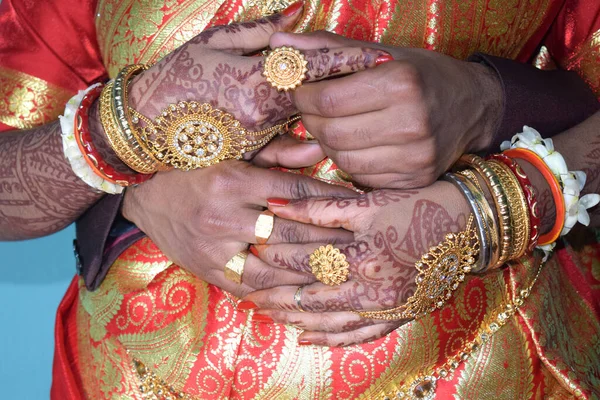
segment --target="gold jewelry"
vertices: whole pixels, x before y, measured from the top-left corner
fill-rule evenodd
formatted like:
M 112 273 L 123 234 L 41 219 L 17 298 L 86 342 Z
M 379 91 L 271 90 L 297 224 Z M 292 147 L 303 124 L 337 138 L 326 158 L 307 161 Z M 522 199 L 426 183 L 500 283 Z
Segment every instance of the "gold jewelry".
M 308 62 L 301 52 L 291 47 L 283 46 L 271 51 L 265 58 L 263 75 L 271 85 L 279 90 L 288 91 L 300 86 L 306 78 L 307 68 Z
M 274 214 L 268 210 L 264 210 L 259 216 L 256 222 L 255 227 L 255 235 L 257 244 L 266 244 L 268 240 L 272 233 L 274 225 Z
M 330 244 L 326 246 L 321 246 L 310 255 L 309 262 L 313 275 L 321 282 L 327 285 L 334 286 L 347 281 L 349 274 L 349 264 L 346 259 L 346 256 Z
M 513 231 L 513 239 L 509 260 L 515 259 L 521 256 L 526 252 L 529 240 L 530 230 L 530 224 L 527 200 L 518 180 L 510 168 L 502 162 L 494 160 L 490 160 L 486 162 L 498 176 L 502 184 L 504 190 L 507 196 L 511 219 L 511 224 Z
M 376 311 L 356 311 L 357 314 L 364 318 L 390 320 L 401 320 L 418 318 L 441 307 L 451 296 L 452 292 L 456 290 L 465 277 L 472 269 L 480 250 L 480 245 L 474 221 L 474 217 L 471 213 L 464 231 L 457 233 L 448 233 L 444 241 L 432 248 L 415 263 L 415 267 L 418 271 L 415 293 L 401 306 L 386 310 Z
M 508 259 L 512 242 L 512 227 L 510 221 L 510 212 L 507 198 L 500 181 L 496 174 L 481 157 L 471 154 L 467 154 L 460 157 L 454 167 L 456 170 L 466 166 L 472 168 L 480 174 L 484 179 L 493 197 L 498 217 L 499 225 L 499 235 L 501 239 L 500 250 L 500 254 L 497 262 L 489 267 L 492 268 L 500 268 Z
M 146 163 L 133 149 L 116 122 L 116 117 L 113 111 L 111 98 L 112 92 L 113 82 L 109 82 L 104 88 L 100 97 L 100 119 L 108 141 L 116 155 L 130 168 L 135 171 L 142 174 L 150 174 L 156 172 L 153 166 Z
M 212 107 L 209 103 L 203 103 L 182 101 L 176 104 L 170 104 L 153 122 L 132 108 L 132 122 L 137 125 L 142 121 L 147 125 L 142 129 L 141 138 L 155 158 L 166 168 L 174 168 L 188 170 L 207 167 L 228 159 L 241 159 L 244 153 L 256 150 L 264 146 L 273 138 L 288 131 L 288 125 L 301 119 L 298 115 L 285 122 L 267 129 L 255 132 L 249 132 L 229 113 Z
M 224 272 L 226 279 L 227 279 L 238 284 L 242 284 L 242 277 L 246 260 L 248 256 L 249 252 L 245 250 L 238 253 L 233 257 L 229 260 L 225 266 Z
M 300 312 L 305 312 L 305 311 L 301 303 L 301 298 L 303 287 L 304 286 L 299 286 L 294 295 L 294 302 L 296 303 L 297 307 Z

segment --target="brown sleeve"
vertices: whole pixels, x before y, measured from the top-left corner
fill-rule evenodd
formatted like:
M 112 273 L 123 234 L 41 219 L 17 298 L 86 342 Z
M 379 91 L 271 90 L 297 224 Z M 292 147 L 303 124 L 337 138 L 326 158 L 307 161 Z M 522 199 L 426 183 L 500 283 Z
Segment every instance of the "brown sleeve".
M 504 105 L 503 116 L 489 150 L 491 152 L 498 151 L 501 142 L 509 139 L 516 133 L 522 130 L 523 125 L 529 125 L 540 131 L 546 137 L 553 136 L 582 121 L 598 110 L 600 105 L 592 92 L 576 73 L 561 70 L 551 71 L 542 71 L 532 66 L 507 59 L 477 53 L 470 57 L 471 61 L 484 63 L 496 71 L 502 83 L 504 94 Z M 120 240 L 115 244 L 109 244 L 109 233 L 119 214 L 122 196 L 105 196 L 102 200 L 86 212 L 77 223 L 77 239 L 76 250 L 81 266 L 80 270 L 88 289 L 93 290 L 99 286 L 106 275 L 110 266 L 124 250 L 145 235 L 138 231 Z
M 469 57 L 469 61 L 480 62 L 494 69 L 498 75 L 502 84 L 504 95 L 504 104 L 502 118 L 488 152 L 498 152 L 502 142 L 511 139 L 514 134 L 522 131 L 523 125 L 527 125 L 536 129 L 545 137 L 551 137 L 583 121 L 600 109 L 600 104 L 595 95 L 585 82 L 574 72 L 563 70 L 542 71 L 528 64 L 521 63 L 511 60 L 479 53 Z

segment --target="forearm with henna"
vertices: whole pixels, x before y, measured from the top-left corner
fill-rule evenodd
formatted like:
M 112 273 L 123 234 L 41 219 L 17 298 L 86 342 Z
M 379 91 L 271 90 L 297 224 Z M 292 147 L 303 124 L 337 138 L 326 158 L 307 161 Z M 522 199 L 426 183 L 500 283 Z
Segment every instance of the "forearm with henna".
M 64 157 L 59 122 L 57 121 L 43 126 L 26 131 L 17 131 L 0 134 L 0 240 L 20 240 L 44 236 L 60 230 L 71 223 L 90 206 L 101 197 L 74 174 L 69 163 Z

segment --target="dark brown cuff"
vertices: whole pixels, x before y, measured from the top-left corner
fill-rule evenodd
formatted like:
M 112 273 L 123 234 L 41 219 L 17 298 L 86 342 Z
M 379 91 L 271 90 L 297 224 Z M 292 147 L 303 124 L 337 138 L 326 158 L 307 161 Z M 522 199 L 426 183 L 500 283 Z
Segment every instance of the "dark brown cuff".
M 515 133 L 522 132 L 523 125 L 527 125 L 539 131 L 543 137 L 551 137 L 585 120 L 600 108 L 600 104 L 594 94 L 584 81 L 574 72 L 563 70 L 542 71 L 530 65 L 507 59 L 475 52 L 468 61 L 479 62 L 489 66 L 497 72 L 503 87 L 504 99 L 503 115 L 488 151 L 493 152 L 499 151 L 501 143 L 506 140 L 510 140 Z

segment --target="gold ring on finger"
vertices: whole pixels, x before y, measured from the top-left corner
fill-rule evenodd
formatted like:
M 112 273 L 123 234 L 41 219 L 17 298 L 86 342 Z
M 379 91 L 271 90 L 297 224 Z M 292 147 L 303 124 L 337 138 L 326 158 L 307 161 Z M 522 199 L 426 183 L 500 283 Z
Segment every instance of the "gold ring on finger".
M 297 307 L 300 312 L 305 312 L 305 311 L 301 303 L 301 301 L 303 286 L 299 286 L 294 295 L 294 302 L 295 302 Z
M 306 79 L 307 68 L 308 62 L 303 54 L 293 47 L 282 46 L 272 50 L 265 58 L 263 75 L 271 85 L 280 91 L 284 91 L 293 90 L 297 87 L 301 86 L 302 82 Z
M 325 284 L 331 286 L 335 286 L 347 281 L 349 274 L 349 264 L 346 259 L 346 256 L 338 249 L 329 244 L 326 246 L 321 246 L 310 255 L 309 262 L 312 272 L 316 279 Z
M 229 260 L 225 266 L 224 271 L 225 277 L 229 280 L 238 284 L 242 284 L 242 277 L 246 260 L 249 254 L 247 250 L 245 250 L 238 253 Z
M 266 244 L 268 240 L 272 233 L 274 225 L 274 214 L 268 210 L 264 210 L 259 216 L 255 224 L 255 235 L 257 244 Z

